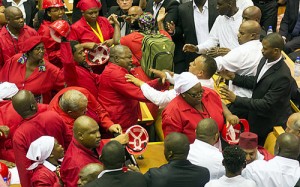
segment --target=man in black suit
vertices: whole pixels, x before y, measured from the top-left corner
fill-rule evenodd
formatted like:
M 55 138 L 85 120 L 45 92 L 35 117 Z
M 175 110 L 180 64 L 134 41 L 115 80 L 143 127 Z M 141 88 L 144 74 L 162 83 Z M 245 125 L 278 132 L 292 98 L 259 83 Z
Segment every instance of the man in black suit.
M 103 163 L 104 171 L 103 171 L 98 175 L 98 179 L 94 180 L 94 181 L 87 184 L 86 187 L 147 187 L 147 185 L 146 181 L 144 177 L 141 173 L 137 172 L 129 171 L 125 172 L 121 169 L 124 164 L 125 160 L 125 150 L 124 148 L 119 142 L 115 141 L 110 141 L 103 147 L 102 154 L 100 157 L 100 161 Z
M 147 181 L 148 187 L 202 187 L 209 181 L 210 177 L 209 170 L 206 168 L 192 164 L 187 158 L 189 151 L 190 147 L 189 146 L 189 141 L 186 135 L 179 133 L 175 132 L 169 134 L 164 141 L 164 145 L 165 149 L 164 151 L 165 157 L 169 162 L 159 168 L 152 168 L 146 173 L 144 175 Z
M 285 51 L 287 54 L 292 52 L 297 49 L 300 48 L 300 23 L 299 4 L 299 0 L 288 0 L 286 6 L 286 8 L 284 16 L 281 22 L 280 27 L 279 33 L 285 38 L 286 42 L 285 48 L 286 47 Z
M 195 14 L 200 11 L 205 14 L 204 11 L 208 11 L 208 17 L 204 18 L 207 20 L 205 20 L 208 24 L 208 29 L 206 35 L 208 35 L 215 21 L 215 20 L 219 14 L 216 8 L 217 6 L 217 0 L 196 0 L 188 2 L 179 5 L 178 10 L 178 23 L 176 26 L 174 35 L 183 35 L 184 39 L 184 44 L 190 44 L 197 45 L 205 41 L 198 41 L 197 38 L 197 33 L 199 38 L 200 34 L 201 35 L 205 34 L 205 30 L 203 28 L 199 27 L 196 28 L 195 19 L 194 19 L 196 15 Z M 177 68 L 181 70 L 185 70 L 188 69 L 189 63 L 195 59 L 195 58 L 199 55 L 195 53 L 191 53 L 187 52 L 186 54 L 185 52 L 185 59 L 183 63 L 177 64 Z
M 291 75 L 289 67 L 285 63 L 281 53 L 284 47 L 284 42 L 281 36 L 277 33 L 272 33 L 265 37 L 262 42 L 263 47 L 262 51 L 263 57 L 258 66 L 256 76 L 242 76 L 231 72 L 225 71 L 219 73 L 226 79 L 232 80 L 235 85 L 253 90 L 252 98 L 241 97 L 237 96 L 227 88 L 223 87 L 220 91 L 223 98 L 228 100 L 238 106 L 249 110 L 248 120 L 250 125 L 250 131 L 258 134 L 259 141 L 259 145 L 264 145 L 265 140 L 269 132 L 272 132 L 274 126 L 279 125 L 285 126 L 288 117 L 291 113 L 290 103 L 292 83 L 293 79 Z
M 34 0 L 28 0 L 24 2 L 22 2 L 23 4 L 26 16 L 26 18 L 25 22 L 27 26 L 33 27 L 33 19 L 35 15 L 38 11 L 38 9 L 36 7 L 36 1 Z M 21 1 L 19 0 L 12 0 L 10 1 L 6 0 L 2 0 L 2 3 L 5 8 L 9 7 L 10 6 L 15 6 L 19 8 L 22 12 L 21 6 L 23 5 L 20 5 Z M 17 6 L 15 5 L 16 3 L 17 5 Z M 24 18 L 24 15 L 23 16 Z
M 173 23 L 177 26 L 178 16 L 178 10 L 179 2 L 176 0 L 148 0 L 146 7 L 144 11 L 152 13 L 155 18 L 156 21 L 159 10 L 163 7 L 164 7 L 167 14 L 164 20 L 164 24 L 166 28 L 167 23 Z M 182 48 L 184 44 L 182 35 L 173 35 L 171 34 L 173 42 L 175 43 L 174 58 L 175 70 L 177 70 L 176 65 L 184 61 L 184 53 L 182 52 Z M 181 72 L 175 71 L 176 73 L 180 73 Z

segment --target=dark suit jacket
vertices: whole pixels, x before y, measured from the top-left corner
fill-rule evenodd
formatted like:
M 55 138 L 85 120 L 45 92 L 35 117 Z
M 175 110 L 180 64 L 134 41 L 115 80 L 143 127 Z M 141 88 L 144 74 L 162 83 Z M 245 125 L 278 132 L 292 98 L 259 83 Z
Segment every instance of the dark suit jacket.
M 26 19 L 25 22 L 28 26 L 33 27 L 33 19 L 35 15 L 38 11 L 38 9 L 36 7 L 36 1 L 34 0 L 26 0 L 28 1 L 24 2 L 24 7 L 26 15 Z M 2 0 L 2 2 L 3 6 L 8 7 L 12 5 L 12 3 L 11 2 L 7 2 L 7 0 Z
M 184 37 L 184 43 L 187 44 L 191 44 L 198 45 L 198 41 L 197 40 L 195 27 L 194 20 L 194 14 L 193 1 L 189 1 L 191 2 L 184 3 L 179 6 L 178 11 L 178 24 L 176 27 L 176 34 L 183 35 Z M 210 31 L 212 27 L 215 21 L 215 20 L 219 14 L 216 8 L 217 2 L 217 0 L 207 0 L 208 2 L 209 15 L 208 19 L 209 29 Z M 185 59 L 186 63 L 188 63 L 194 60 L 198 55 L 199 54 L 193 53 L 186 53 L 185 55 Z
M 146 173 L 144 175 L 147 181 L 148 187 L 204 187 L 204 186 L 210 179 L 209 170 L 206 168 L 199 166 L 193 165 L 190 161 L 186 160 L 173 160 L 159 168 L 155 168 L 149 169 L 150 170 Z
M 119 171 L 115 171 L 113 172 L 105 173 L 103 176 L 85 185 L 85 187 L 147 187 L 147 185 L 146 181 L 144 177 L 141 173 L 129 171 L 127 172 Z
M 106 17 L 108 17 L 112 14 L 116 14 L 117 16 L 128 15 L 127 13 L 122 11 L 122 9 L 118 6 L 112 6 L 109 10 L 109 11 L 106 15 Z M 125 31 L 126 36 L 128 34 L 130 34 L 130 29 L 129 24 L 126 24 L 126 33 Z M 119 29 L 122 29 L 122 26 L 125 26 L 124 23 L 125 22 L 120 22 L 120 26 L 121 28 Z
M 287 0 L 286 8 L 284 16 L 281 22 L 280 27 L 279 33 L 283 36 L 285 36 L 289 41 L 292 37 L 291 34 L 297 22 L 299 10 L 299 1 L 297 0 Z
M 267 70 L 257 84 L 257 79 L 260 72 L 266 60 L 263 57 L 258 66 L 257 72 L 256 76 L 244 76 L 236 75 L 233 81 L 233 84 L 253 90 L 252 98 L 248 98 L 242 97 L 237 96 L 234 104 L 242 107 L 249 110 L 249 114 L 248 119 L 250 126 L 250 131 L 258 134 L 260 143 L 264 143 L 263 142 L 269 132 L 271 132 L 273 127 L 277 125 L 284 125 L 288 117 L 291 113 L 290 101 L 293 78 L 291 76 L 289 67 L 286 64 L 283 59 L 282 59 L 268 70 Z
M 177 25 L 178 19 L 178 10 L 179 2 L 175 0 L 164 0 L 161 7 L 164 7 L 166 10 L 167 14 L 165 18 L 164 23 L 173 21 L 175 24 L 176 25 Z M 183 45 L 183 40 L 182 36 L 174 35 L 176 36 L 172 36 L 173 41 L 175 44 L 174 58 L 174 62 L 175 64 L 184 61 L 184 55 L 182 51 Z M 144 11 L 147 12 L 149 12 L 153 14 L 153 4 L 154 0 L 148 0 L 146 7 Z M 155 18 L 156 19 L 158 14 L 157 14 Z

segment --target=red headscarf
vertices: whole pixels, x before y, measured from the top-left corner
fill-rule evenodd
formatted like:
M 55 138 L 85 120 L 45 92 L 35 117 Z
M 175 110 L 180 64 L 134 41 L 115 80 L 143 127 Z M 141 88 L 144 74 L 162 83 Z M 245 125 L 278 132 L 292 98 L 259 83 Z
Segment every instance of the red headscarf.
M 21 51 L 24 53 L 28 52 L 29 51 L 42 42 L 42 37 L 40 36 L 35 36 L 31 37 L 23 42 Z
M 79 10 L 85 11 L 92 8 L 99 8 L 99 10 L 102 6 L 100 2 L 98 1 L 100 0 L 80 0 L 77 5 L 77 8 L 81 9 Z

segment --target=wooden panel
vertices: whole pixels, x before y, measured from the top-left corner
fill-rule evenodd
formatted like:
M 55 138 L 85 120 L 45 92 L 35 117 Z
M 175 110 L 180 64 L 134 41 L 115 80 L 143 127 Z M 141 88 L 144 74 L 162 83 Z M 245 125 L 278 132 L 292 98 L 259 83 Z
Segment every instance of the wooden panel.
M 140 103 L 140 107 L 142 115 L 142 120 L 139 119 L 138 121 L 144 123 L 144 122 L 146 123 L 155 121 L 154 120 L 154 119 L 149 110 L 147 106 L 144 102 L 138 102 Z
M 147 148 L 145 152 L 142 155 L 144 159 L 138 159 L 138 156 L 136 156 L 136 159 L 141 171 L 143 174 L 147 172 L 150 169 L 148 168 L 159 167 L 162 165 L 167 163 L 167 162 L 164 156 L 164 143 L 162 142 L 150 142 L 147 146 Z
M 284 58 L 286 63 L 290 69 L 292 77 L 294 77 L 295 80 L 296 80 L 298 87 L 300 87 L 300 77 L 295 77 L 294 76 L 294 70 L 295 66 L 293 61 L 282 51 L 282 54 Z

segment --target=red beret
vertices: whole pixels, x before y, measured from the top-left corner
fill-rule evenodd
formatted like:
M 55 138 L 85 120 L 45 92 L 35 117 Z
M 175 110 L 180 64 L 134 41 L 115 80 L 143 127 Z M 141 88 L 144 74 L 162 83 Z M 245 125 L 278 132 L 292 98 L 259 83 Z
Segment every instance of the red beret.
M 101 8 L 102 6 L 100 2 L 98 1 L 100 0 L 80 0 L 77 5 L 77 9 L 78 8 L 83 11 L 85 11 L 92 8 Z
M 21 51 L 24 53 L 28 52 L 29 51 L 35 47 L 37 45 L 42 42 L 42 37 L 40 36 L 34 36 L 29 38 L 23 42 Z
M 258 144 L 258 137 L 255 133 L 249 132 L 244 132 L 240 134 L 239 142 L 239 146 L 243 149 L 253 149 L 257 148 Z

